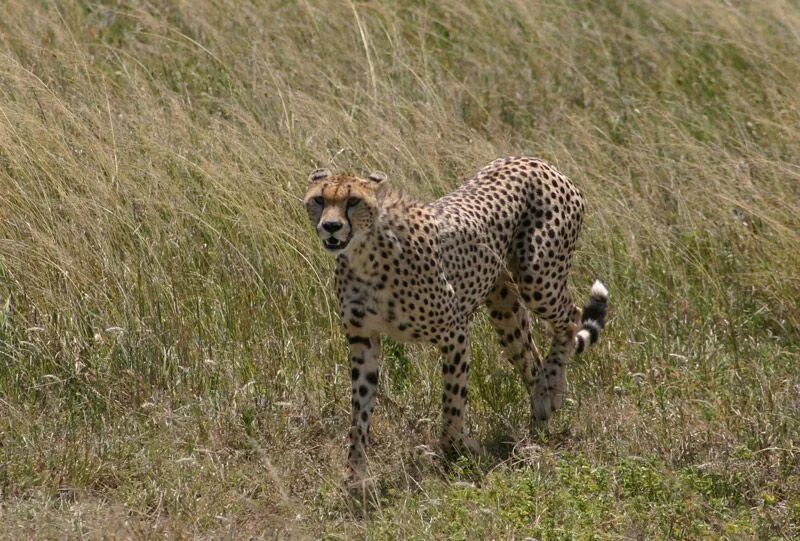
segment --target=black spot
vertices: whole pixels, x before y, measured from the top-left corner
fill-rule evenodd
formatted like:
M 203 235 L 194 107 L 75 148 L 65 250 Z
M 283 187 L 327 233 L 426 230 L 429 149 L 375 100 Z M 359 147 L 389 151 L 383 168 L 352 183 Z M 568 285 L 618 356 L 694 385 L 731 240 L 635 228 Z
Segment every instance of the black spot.
M 369 347 L 371 344 L 371 342 L 369 338 L 360 336 L 348 336 L 348 342 L 351 344 L 359 344 L 364 345 Z

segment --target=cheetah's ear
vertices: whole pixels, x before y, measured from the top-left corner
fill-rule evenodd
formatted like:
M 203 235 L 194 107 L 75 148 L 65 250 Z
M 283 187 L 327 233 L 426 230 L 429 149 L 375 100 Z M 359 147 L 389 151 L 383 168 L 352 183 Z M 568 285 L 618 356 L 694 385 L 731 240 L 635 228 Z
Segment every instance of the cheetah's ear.
M 385 182 L 387 177 L 386 177 L 385 173 L 378 171 L 376 171 L 369 174 L 367 178 L 372 181 L 379 184 Z
M 321 168 L 312 172 L 309 177 L 309 181 L 313 183 L 326 178 L 331 175 L 331 171 L 325 168 Z

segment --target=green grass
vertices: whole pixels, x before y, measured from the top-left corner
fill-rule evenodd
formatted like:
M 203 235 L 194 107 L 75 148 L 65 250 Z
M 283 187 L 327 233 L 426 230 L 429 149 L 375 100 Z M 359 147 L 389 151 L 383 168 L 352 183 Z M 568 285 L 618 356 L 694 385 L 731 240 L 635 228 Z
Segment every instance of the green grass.
M 597 539 L 785 539 L 800 537 L 800 279 L 797 253 L 800 237 L 800 11 L 794 2 L 641 1 L 443 2 L 121 2 L 8 0 L 0 21 L 0 525 L 0 537 L 193 537 Z M 331 287 L 332 261 L 322 253 L 300 203 L 308 172 L 321 165 L 348 171 L 385 170 L 393 183 L 423 198 L 436 198 L 486 162 L 507 154 L 533 154 L 554 163 L 578 184 L 590 203 L 570 285 L 581 300 L 592 280 L 600 277 L 611 291 L 611 319 L 599 345 L 569 367 L 569 399 L 543 442 L 526 435 L 527 401 L 481 314 L 474 325 L 470 428 L 493 451 L 486 459 L 446 464 L 436 454 L 440 387 L 435 351 L 387 342 L 370 460 L 378 481 L 362 503 L 345 496 L 341 484 L 348 413 L 349 370 Z

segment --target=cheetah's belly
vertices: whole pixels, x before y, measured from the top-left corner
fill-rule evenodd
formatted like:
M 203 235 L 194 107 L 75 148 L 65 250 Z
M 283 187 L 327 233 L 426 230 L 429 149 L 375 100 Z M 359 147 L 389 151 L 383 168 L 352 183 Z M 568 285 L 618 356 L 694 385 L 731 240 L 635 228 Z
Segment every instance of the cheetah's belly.
M 458 312 L 466 316 L 470 316 L 482 306 L 488 294 L 494 286 L 501 271 L 507 264 L 504 258 L 506 248 L 501 246 L 493 246 L 487 243 L 476 243 L 463 240 L 457 249 L 450 249 L 444 260 L 448 283 L 454 291 Z M 463 250 L 461 246 L 468 246 L 471 250 Z

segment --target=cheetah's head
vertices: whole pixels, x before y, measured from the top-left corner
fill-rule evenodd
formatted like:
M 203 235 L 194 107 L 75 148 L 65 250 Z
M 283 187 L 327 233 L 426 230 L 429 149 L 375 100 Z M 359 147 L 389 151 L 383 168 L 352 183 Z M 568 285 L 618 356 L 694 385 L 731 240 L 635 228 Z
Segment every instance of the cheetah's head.
M 386 179 L 382 173 L 372 173 L 366 178 L 347 175 L 332 175 L 328 169 L 318 169 L 309 176 L 310 183 L 304 201 L 310 219 L 327 252 L 338 254 L 344 251 L 353 239 L 365 234 L 372 226 L 378 214 L 377 192 Z

